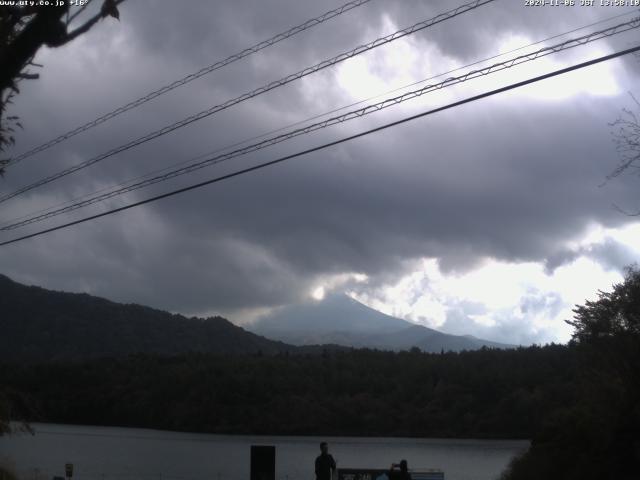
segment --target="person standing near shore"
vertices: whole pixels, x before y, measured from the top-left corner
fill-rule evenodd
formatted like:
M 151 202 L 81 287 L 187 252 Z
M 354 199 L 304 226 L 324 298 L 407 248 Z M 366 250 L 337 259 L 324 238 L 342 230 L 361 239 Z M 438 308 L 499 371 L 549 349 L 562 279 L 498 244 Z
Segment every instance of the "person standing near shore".
M 328 446 L 327 442 L 321 442 L 320 445 L 321 454 L 316 458 L 315 463 L 315 468 L 316 480 L 332 480 L 332 476 L 336 469 L 336 463 L 333 457 L 328 452 Z

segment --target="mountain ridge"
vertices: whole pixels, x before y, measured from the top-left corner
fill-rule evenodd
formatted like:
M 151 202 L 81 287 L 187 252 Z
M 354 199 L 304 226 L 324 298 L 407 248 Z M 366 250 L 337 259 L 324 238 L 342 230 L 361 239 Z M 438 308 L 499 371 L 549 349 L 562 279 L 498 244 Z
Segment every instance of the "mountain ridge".
M 426 352 L 473 350 L 486 346 L 494 348 L 507 348 L 511 346 L 473 338 L 449 335 L 378 312 L 345 295 L 328 297 L 323 309 L 310 316 L 304 316 L 305 307 L 297 304 L 279 311 L 288 313 L 281 325 L 289 327 L 280 331 L 272 329 L 243 328 L 220 316 L 206 318 L 188 317 L 133 303 L 124 304 L 84 293 L 69 293 L 20 284 L 0 273 L 0 360 L 17 361 L 62 361 L 104 357 L 119 357 L 138 354 L 178 355 L 187 353 L 238 354 L 319 353 L 325 350 L 341 350 L 347 348 L 371 348 L 383 350 L 408 350 L 415 346 Z M 303 329 L 297 336 L 293 325 L 301 326 L 301 319 L 311 325 L 322 321 L 325 328 L 312 332 Z M 347 329 L 336 328 L 345 323 L 345 315 L 351 323 Z
M 406 350 L 416 347 L 426 352 L 474 350 L 484 347 L 493 348 L 515 348 L 515 346 L 478 338 L 470 335 L 457 335 L 447 334 L 425 326 L 409 322 L 383 313 L 369 307 L 346 295 L 333 293 L 322 300 L 310 301 L 285 307 L 262 317 L 247 328 L 257 334 L 298 346 L 329 343 L 346 347 L 397 350 Z
M 247 331 L 220 316 L 206 318 L 188 317 L 136 304 L 124 304 L 83 293 L 72 293 L 49 290 L 40 287 L 23 285 L 4 275 L 0 275 L 0 359 L 15 361 L 43 361 L 76 360 L 101 357 L 118 357 L 141 353 L 172 355 L 188 353 L 241 354 L 273 354 L 297 349 L 281 342 L 269 340 Z

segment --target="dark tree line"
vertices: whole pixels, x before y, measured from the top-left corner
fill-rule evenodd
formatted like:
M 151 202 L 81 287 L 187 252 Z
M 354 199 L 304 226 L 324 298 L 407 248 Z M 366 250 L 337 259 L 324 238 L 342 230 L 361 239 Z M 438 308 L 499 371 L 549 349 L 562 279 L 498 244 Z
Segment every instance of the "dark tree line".
M 146 355 L 71 363 L 22 365 L 6 364 L 0 368 L 0 378 L 15 390 L 28 393 L 28 403 L 33 409 L 28 419 L 53 422 L 147 427 L 188 431 L 228 433 L 368 435 L 506 438 L 531 438 L 545 413 L 574 402 L 576 368 L 574 351 L 562 345 L 511 350 L 484 350 L 473 352 L 434 354 L 411 352 L 396 353 L 366 350 L 327 353 L 323 355 L 221 356 L 194 354 L 168 358 Z

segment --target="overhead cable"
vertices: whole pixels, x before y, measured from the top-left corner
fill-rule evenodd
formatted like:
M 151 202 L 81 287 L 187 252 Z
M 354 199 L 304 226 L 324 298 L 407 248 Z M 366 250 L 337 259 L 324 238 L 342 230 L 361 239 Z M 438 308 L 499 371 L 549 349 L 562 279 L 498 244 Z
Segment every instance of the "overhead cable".
M 626 55 L 640 51 L 640 45 L 548 73 L 458 101 L 408 117 L 346 137 L 295 153 L 253 166 L 159 195 L 127 205 L 36 232 L 6 241 L 0 243 L 0 246 L 5 246 L 93 220 L 166 198 L 174 196 L 209 185 L 268 167 L 321 150 L 397 126 L 417 119 L 511 90 L 573 71 Z
M 184 77 L 147 94 L 116 109 L 44 143 L 10 159 L 5 168 L 12 166 L 23 160 L 58 144 L 72 137 L 97 126 L 143 104 L 212 72 L 282 41 L 371 1 L 372 0 L 355 0 L 347 3 L 338 8 L 332 10 L 281 33 L 216 62 Z
M 624 23 L 551 46 L 476 70 L 471 71 L 463 75 L 449 78 L 439 83 L 431 84 L 415 90 L 336 116 L 294 130 L 226 153 L 220 154 L 126 186 L 53 210 L 2 226 L 0 231 L 8 231 L 66 213 L 127 193 L 183 175 L 216 164 L 263 149 L 290 139 L 373 113 L 421 96 L 431 92 L 465 82 L 472 79 L 491 74 L 556 53 L 628 31 L 640 27 L 640 16 Z
M 0 230 L 5 226 L 18 221 L 44 212 L 48 212 L 63 206 L 70 205 L 103 192 L 121 187 L 172 169 L 210 156 L 215 153 L 233 148 L 286 130 L 306 123 L 370 101 L 426 82 L 501 57 L 558 38 L 619 18 L 636 14 L 636 12 L 627 12 L 605 18 L 561 33 L 487 57 L 414 82 L 409 83 L 343 106 L 290 123 L 267 132 L 255 135 L 214 149 L 199 155 L 146 173 L 123 181 L 116 184 L 103 187 L 95 191 L 86 193 L 61 202 L 12 219 L 1 223 Z
M 252 91 L 183 119 L 125 144 L 39 180 L 0 197 L 0 203 L 4 202 L 21 194 L 49 183 L 97 163 L 105 159 L 186 126 L 245 101 L 272 90 L 361 54 L 368 51 L 417 32 L 492 2 L 496 0 L 475 0 L 428 20 L 417 23 L 410 27 L 395 32 L 358 47 L 295 73 L 279 79 Z

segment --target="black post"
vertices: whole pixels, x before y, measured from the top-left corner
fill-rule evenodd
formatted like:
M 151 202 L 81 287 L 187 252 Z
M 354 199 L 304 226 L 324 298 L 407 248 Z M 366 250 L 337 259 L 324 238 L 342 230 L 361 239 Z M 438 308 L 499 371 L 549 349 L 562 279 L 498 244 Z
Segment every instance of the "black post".
M 251 459 L 250 480 L 275 480 L 275 446 L 261 446 L 251 445 Z

